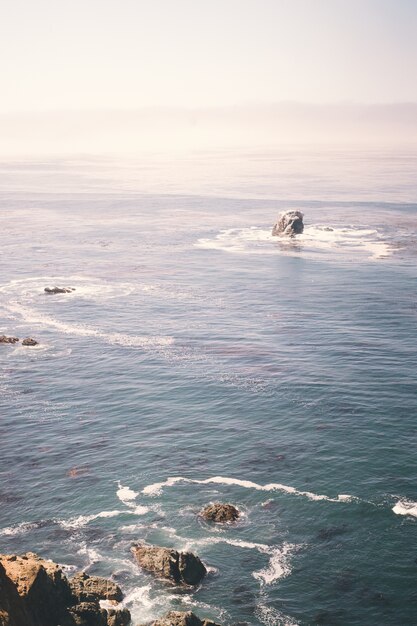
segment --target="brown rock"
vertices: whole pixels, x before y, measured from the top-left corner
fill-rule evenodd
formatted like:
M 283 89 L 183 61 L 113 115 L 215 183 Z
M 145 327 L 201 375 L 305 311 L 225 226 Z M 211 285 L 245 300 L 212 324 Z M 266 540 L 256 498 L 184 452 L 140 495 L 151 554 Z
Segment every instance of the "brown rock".
M 0 562 L 0 626 L 34 626 L 32 621 L 27 611 L 23 601 L 18 592 L 16 586 L 13 582 L 7 575 L 4 566 Z
M 88 576 L 85 572 L 81 572 L 69 580 L 70 589 L 77 603 L 97 601 L 97 599 L 108 600 L 116 602 L 120 602 L 123 598 L 123 593 L 116 583 L 108 579 L 96 576 Z
M 131 620 L 130 612 L 126 609 L 122 609 L 118 610 L 114 609 L 107 609 L 107 626 L 128 626 Z
M 190 585 L 196 585 L 203 579 L 207 572 L 205 567 L 198 556 L 188 552 L 184 553 L 168 548 L 152 546 L 138 545 L 132 546 L 132 552 L 140 566 L 144 569 L 162 577 L 171 580 L 176 583 L 180 583 Z
M 122 593 L 119 587 L 112 581 L 84 574 L 75 575 L 70 584 L 58 564 L 43 559 L 32 553 L 27 553 L 21 556 L 11 555 L 0 555 L 0 626 L 127 626 L 130 622 L 130 612 L 126 609 L 102 609 L 99 605 L 100 598 L 112 601 L 122 600 Z
M 38 345 L 38 342 L 32 338 L 26 338 L 22 341 L 22 345 L 25 346 L 34 346 Z
M 152 623 L 152 626 L 220 626 L 209 620 L 202 620 L 190 611 L 184 612 L 171 611 L 163 618 Z
M 200 512 L 200 516 L 207 520 L 222 523 L 235 521 L 240 515 L 239 510 L 231 504 L 214 503 L 207 506 Z
M 75 626 L 107 626 L 107 613 L 105 609 L 101 609 L 98 602 L 83 602 L 70 608 L 68 612 L 69 616 L 72 621 L 68 621 L 68 625 L 72 624 Z
M 19 338 L 6 336 L 7 335 L 0 335 L 0 343 L 7 344 L 13 344 L 19 342 Z
M 18 593 L 22 600 L 27 612 L 36 626 L 55 626 L 59 624 L 62 613 L 71 599 L 70 589 L 66 578 L 57 564 L 40 558 L 35 554 L 30 552 L 20 556 L 1 556 L 0 561 L 7 575 L 15 585 Z

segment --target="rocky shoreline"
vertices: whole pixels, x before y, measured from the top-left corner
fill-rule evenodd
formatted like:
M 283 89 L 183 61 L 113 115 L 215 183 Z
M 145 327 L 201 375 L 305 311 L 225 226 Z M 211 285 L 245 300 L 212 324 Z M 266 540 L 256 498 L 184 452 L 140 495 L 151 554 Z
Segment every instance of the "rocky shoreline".
M 79 572 L 69 579 L 61 566 L 32 552 L 19 555 L 0 554 L 0 626 L 216 626 L 220 626 L 212 621 L 201 619 L 191 612 L 172 611 L 162 618 L 147 624 L 132 624 L 129 610 L 123 606 L 123 593 L 119 586 L 112 580 Z M 180 552 L 174 549 L 144 544 L 134 544 L 131 549 L 134 559 L 144 571 L 177 585 L 192 587 L 200 585 L 207 573 L 207 569 L 198 556 L 188 552 Z M 239 518 L 239 510 L 228 504 L 215 503 L 207 506 L 200 512 L 200 516 L 213 523 L 228 523 Z M 101 601 L 106 601 L 106 607 L 110 604 L 110 608 L 103 608 Z

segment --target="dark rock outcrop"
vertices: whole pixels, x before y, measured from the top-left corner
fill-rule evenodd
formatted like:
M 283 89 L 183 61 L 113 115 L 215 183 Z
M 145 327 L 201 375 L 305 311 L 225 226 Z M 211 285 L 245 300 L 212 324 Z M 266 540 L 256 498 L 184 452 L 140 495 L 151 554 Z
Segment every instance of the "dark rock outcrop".
M 154 621 L 151 626 L 219 626 L 219 625 L 209 620 L 202 620 L 190 611 L 184 612 L 171 611 L 163 618 L 159 620 Z
M 38 345 L 38 342 L 32 338 L 26 338 L 22 341 L 22 345 L 25 346 L 34 346 Z
M 89 577 L 85 575 L 76 575 L 74 583 L 68 581 L 59 565 L 43 559 L 32 553 L 27 553 L 21 556 L 11 555 L 0 555 L 0 626 L 127 626 L 130 622 L 130 612 L 126 609 L 102 609 L 99 604 L 99 599 L 107 599 L 115 601 L 122 596 L 120 589 L 111 581 L 97 577 Z
M 117 603 L 121 601 L 123 597 L 123 593 L 116 583 L 108 579 L 96 576 L 88 576 L 85 572 L 81 572 L 69 580 L 70 589 L 74 598 L 78 603 L 85 602 L 91 602 L 99 599 L 112 601 Z
M 237 520 L 240 514 L 237 508 L 230 504 L 214 503 L 207 506 L 200 512 L 200 516 L 209 521 L 217 522 L 222 523 L 227 522 L 231 522 Z
M 44 291 L 49 294 L 57 294 L 70 293 L 76 290 L 74 289 L 76 288 L 66 287 L 59 287 L 55 286 L 51 288 L 47 286 L 44 290 Z
M 19 342 L 19 338 L 13 337 L 9 337 L 5 335 L 0 335 L 0 343 L 7 344 L 13 344 Z
M 139 565 L 144 569 L 178 584 L 196 585 L 199 584 L 206 574 L 207 570 L 197 555 L 187 552 L 179 552 L 173 549 L 155 546 L 137 545 L 132 546 L 132 552 Z
M 277 236 L 293 236 L 297 234 L 302 234 L 304 227 L 303 220 L 304 214 L 300 211 L 296 210 L 292 210 L 281 213 L 276 223 L 273 227 L 272 231 L 272 235 Z

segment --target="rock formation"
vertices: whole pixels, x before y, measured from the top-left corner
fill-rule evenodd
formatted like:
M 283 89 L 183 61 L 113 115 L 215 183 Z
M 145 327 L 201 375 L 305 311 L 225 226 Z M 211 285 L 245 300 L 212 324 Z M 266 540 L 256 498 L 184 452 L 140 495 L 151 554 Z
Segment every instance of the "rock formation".
M 303 219 L 304 215 L 301 211 L 295 210 L 290 211 L 282 212 L 279 216 L 277 221 L 272 230 L 272 235 L 277 236 L 293 236 L 297 234 L 301 234 L 304 228 Z
M 219 626 L 219 625 L 209 620 L 202 620 L 193 613 L 191 611 L 187 612 L 183 612 L 171 611 L 163 618 L 159 620 L 154 621 L 151 626 Z
M 108 579 L 96 576 L 89 576 L 84 571 L 75 575 L 69 582 L 71 593 L 78 603 L 85 602 L 91 602 L 97 599 L 107 600 L 118 603 L 123 599 L 123 593 L 116 583 Z
M 238 518 L 240 514 L 237 508 L 230 504 L 214 503 L 207 506 L 200 512 L 200 516 L 209 521 L 219 522 L 221 523 L 234 521 Z
M 116 600 L 122 596 L 120 589 L 111 581 L 97 577 L 90 577 L 84 574 L 75 576 L 75 582 L 68 581 L 59 565 L 41 558 L 29 552 L 21 556 L 11 555 L 0 555 L 0 626 L 127 626 L 130 621 L 129 610 L 101 609 L 99 603 L 100 599 Z
M 199 584 L 206 574 L 207 570 L 199 558 L 193 554 L 188 552 L 179 552 L 173 549 L 163 547 L 140 545 L 133 545 L 132 552 L 140 566 L 144 569 L 178 584 L 195 585 Z
M 13 337 L 9 337 L 5 335 L 0 335 L 0 343 L 9 344 L 13 344 L 19 342 L 19 338 Z
M 74 289 L 76 288 L 66 287 L 61 287 L 55 286 L 53 287 L 45 287 L 44 291 L 49 294 L 57 294 L 70 293 L 76 290 Z
M 25 346 L 34 346 L 38 345 L 38 342 L 32 338 L 26 338 L 22 341 L 22 345 Z

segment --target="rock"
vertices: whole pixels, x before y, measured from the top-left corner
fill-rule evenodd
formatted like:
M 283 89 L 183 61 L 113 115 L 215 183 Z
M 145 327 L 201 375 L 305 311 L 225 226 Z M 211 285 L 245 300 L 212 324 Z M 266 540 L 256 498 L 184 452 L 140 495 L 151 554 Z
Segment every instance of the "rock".
M 304 228 L 303 219 L 304 215 L 301 211 L 295 210 L 290 211 L 282 212 L 272 230 L 272 235 L 277 236 L 293 236 L 297 234 L 301 234 Z
M 168 548 L 152 546 L 138 545 L 132 546 L 132 552 L 137 561 L 142 568 L 162 577 L 171 580 L 176 583 L 191 585 L 196 585 L 203 579 L 207 572 L 205 567 L 198 556 L 188 552 L 184 553 Z
M 71 594 L 67 579 L 58 565 L 50 561 L 47 561 L 30 552 L 20 556 L 10 555 L 0 556 L 0 561 L 7 575 L 15 585 L 18 593 L 22 599 L 26 610 L 33 622 L 37 626 L 55 626 L 60 623 L 60 619 L 65 608 L 71 601 Z
M 88 602 L 94 601 L 98 599 L 107 600 L 115 602 L 120 602 L 123 598 L 123 593 L 116 583 L 108 579 L 96 576 L 88 576 L 85 572 L 81 572 L 68 581 L 72 593 L 77 603 Z
M 55 294 L 70 293 L 76 290 L 74 289 L 76 288 L 66 287 L 59 287 L 55 286 L 51 288 L 47 286 L 44 290 L 44 291 L 49 294 Z
M 25 346 L 34 346 L 38 345 L 38 342 L 32 338 L 26 338 L 22 341 L 22 345 Z
M 101 609 L 98 602 L 83 602 L 70 608 L 68 612 L 72 622 L 68 621 L 68 625 L 71 623 L 75 626 L 107 626 L 107 613 L 105 609 Z
M 33 622 L 30 617 L 26 609 L 23 599 L 20 597 L 15 584 L 7 575 L 4 566 L 0 562 L 0 626 L 34 626 Z
M 209 620 L 202 620 L 190 611 L 184 612 L 171 611 L 163 618 L 159 620 L 154 621 L 151 626 L 220 626 Z
M 45 560 L 32 553 L 27 553 L 21 556 L 11 555 L 0 555 L 0 626 L 127 626 L 130 622 L 130 612 L 126 609 L 104 609 L 100 607 L 99 600 L 104 599 L 115 601 L 122 600 L 122 593 L 119 587 L 112 581 L 84 574 L 76 575 L 69 583 L 60 566 L 50 561 Z
M 118 610 L 114 609 L 107 609 L 107 626 L 128 626 L 131 620 L 130 612 L 126 609 L 122 609 Z
M 238 518 L 240 514 L 237 508 L 230 504 L 214 503 L 207 506 L 200 512 L 200 516 L 207 520 L 221 523 L 234 521 Z
M 13 337 L 9 337 L 5 335 L 0 335 L 0 343 L 7 344 L 13 344 L 19 342 L 19 338 Z

